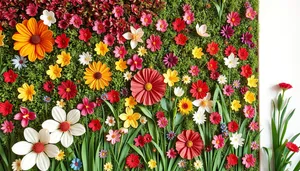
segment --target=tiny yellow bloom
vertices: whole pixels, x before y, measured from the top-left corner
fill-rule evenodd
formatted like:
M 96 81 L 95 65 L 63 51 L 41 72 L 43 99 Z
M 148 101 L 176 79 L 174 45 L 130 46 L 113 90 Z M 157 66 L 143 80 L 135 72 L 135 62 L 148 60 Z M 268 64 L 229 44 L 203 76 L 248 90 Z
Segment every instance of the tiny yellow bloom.
M 191 77 L 187 75 L 184 75 L 182 78 L 183 83 L 185 84 L 189 84 L 191 81 Z
M 57 64 L 61 64 L 61 68 L 62 67 L 69 65 L 70 63 L 71 58 L 70 53 L 67 53 L 64 51 L 63 50 L 61 54 L 57 56 L 58 60 L 56 62 Z
M 174 84 L 174 83 L 178 82 L 180 80 L 178 76 L 178 72 L 175 70 L 173 71 L 169 69 L 168 68 L 167 73 L 163 74 L 164 78 L 164 82 L 167 83 L 171 88 Z
M 59 78 L 61 77 L 61 73 L 62 69 L 56 64 L 54 66 L 52 65 L 49 66 L 49 70 L 46 71 L 47 75 L 49 75 L 52 80 L 56 80 L 54 79 Z
M 202 52 L 202 48 L 195 47 L 192 51 L 192 53 L 194 57 L 195 58 L 201 59 L 200 58 L 205 54 Z
M 194 163 L 194 167 L 197 171 L 198 170 L 203 168 L 203 162 L 199 160 L 196 160 Z
M 146 47 L 141 46 L 143 47 L 139 47 L 138 50 L 138 55 L 141 56 L 145 56 L 147 53 L 147 49 L 144 48 Z
M 20 94 L 18 95 L 18 99 L 22 99 L 22 101 L 28 101 L 26 100 L 33 101 L 33 95 L 37 94 L 36 93 L 34 89 L 34 86 L 32 85 L 29 86 L 27 83 L 25 83 L 22 85 L 23 86 L 17 89 Z
M 134 97 L 131 96 L 125 99 L 125 106 L 130 108 L 134 108 L 137 103 Z
M 240 101 L 236 100 L 233 100 L 231 104 L 231 109 L 237 112 L 237 110 L 238 112 L 241 107 Z
M 3 32 L 0 30 L 0 46 L 4 46 L 4 41 L 5 35 L 1 33 Z
M 157 164 L 155 160 L 151 159 L 148 163 L 149 168 L 152 169 L 156 168 L 157 166 Z
M 112 171 L 113 167 L 112 163 L 111 162 L 107 162 L 104 166 L 104 170 L 107 171 Z
M 253 74 L 251 77 L 247 79 L 248 83 L 248 86 L 251 87 L 257 87 L 258 78 L 257 80 Z
M 123 71 L 127 68 L 126 61 L 125 61 L 122 59 L 118 60 L 120 61 L 115 62 L 116 68 L 116 70 L 118 70 L 122 72 L 125 72 Z
M 96 48 L 94 50 L 98 53 L 96 54 L 104 56 L 109 50 L 107 46 L 107 44 L 106 44 L 101 41 L 97 44 L 96 43 Z
M 60 150 L 59 151 L 58 155 L 54 158 L 59 161 L 64 159 L 65 155 L 64 151 Z
M 66 105 L 66 104 L 62 98 L 61 100 L 56 102 L 56 105 L 62 108 Z
M 126 113 L 122 113 L 119 117 L 121 120 L 125 121 L 124 123 L 124 127 L 127 128 L 129 128 L 131 125 L 133 128 L 137 128 L 138 127 L 138 123 L 137 120 L 140 119 L 141 115 L 138 113 L 134 113 L 132 109 L 128 107 L 126 109 Z
M 256 99 L 256 97 L 254 93 L 250 91 L 247 91 L 244 96 L 245 101 L 248 103 L 252 104 Z
M 178 104 L 179 112 L 183 115 L 187 115 L 193 110 L 193 106 L 191 101 L 187 98 L 184 98 L 180 100 Z
M 144 116 L 143 115 L 140 119 L 140 121 L 142 124 L 146 124 L 147 122 L 147 118 Z

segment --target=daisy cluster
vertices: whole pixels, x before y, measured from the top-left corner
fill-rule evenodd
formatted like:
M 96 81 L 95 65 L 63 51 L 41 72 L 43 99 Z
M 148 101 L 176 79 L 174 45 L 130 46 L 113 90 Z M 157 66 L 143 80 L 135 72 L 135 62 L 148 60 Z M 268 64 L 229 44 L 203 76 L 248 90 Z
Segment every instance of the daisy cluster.
M 195 1 L 191 0 L 185 4 L 176 1 L 148 0 L 135 1 L 99 0 L 92 1 L 74 0 L 50 1 L 42 0 L 37 2 L 4 0 L 0 2 L 0 56 L 0 69 L 1 75 L 0 106 L 1 142 L 5 142 L 5 151 L 15 153 L 18 157 L 7 157 L 2 166 L 16 171 L 34 169 L 45 170 L 58 168 L 62 170 L 103 170 L 107 171 L 138 168 L 149 170 L 153 169 L 174 170 L 181 168 L 193 170 L 215 170 L 221 168 L 229 169 L 234 168 L 256 170 L 258 165 L 259 131 L 257 108 L 258 63 L 257 48 L 257 1 L 252 2 L 236 1 L 225 3 L 222 20 L 219 26 L 214 4 Z

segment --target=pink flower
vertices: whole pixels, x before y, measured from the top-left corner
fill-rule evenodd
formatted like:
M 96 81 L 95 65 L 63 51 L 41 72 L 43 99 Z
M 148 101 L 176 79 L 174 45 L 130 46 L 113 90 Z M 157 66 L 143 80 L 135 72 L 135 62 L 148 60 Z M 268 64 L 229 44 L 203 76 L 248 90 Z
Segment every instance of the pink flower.
M 200 71 L 198 67 L 199 66 L 194 65 L 192 66 L 191 66 L 189 71 L 188 72 L 193 76 L 197 76 L 198 75 Z
M 170 159 L 176 158 L 177 154 L 177 152 L 172 148 L 170 149 L 166 152 L 168 158 L 172 158 Z
M 36 4 L 31 3 L 27 6 L 26 10 L 26 14 L 33 17 L 34 16 L 36 15 L 38 11 L 36 10 L 38 10 L 38 6 L 34 5 Z
M 94 108 L 97 106 L 95 102 L 89 102 L 89 99 L 86 97 L 85 96 L 82 100 L 83 103 L 81 103 L 77 105 L 77 110 L 78 108 L 81 112 L 81 115 L 86 116 L 88 114 L 93 114 L 94 112 Z
M 195 14 L 191 11 L 190 10 L 186 11 L 183 17 L 184 21 L 189 25 L 190 24 L 195 20 L 194 15 Z
M 0 125 L 2 126 L 1 129 L 4 133 L 11 133 L 13 131 L 14 127 L 14 125 L 12 121 L 7 121 L 6 119 L 3 123 L 3 124 Z
M 106 31 L 105 27 L 103 23 L 99 21 L 95 21 L 94 25 L 92 29 L 94 29 L 92 30 L 97 32 L 97 34 L 105 33 L 104 32 Z
M 223 91 L 224 95 L 229 96 L 231 96 L 234 92 L 234 90 L 231 85 L 225 85 L 223 89 Z
M 253 123 L 252 121 L 249 125 L 249 127 L 251 131 L 255 131 L 259 130 L 259 126 L 258 123 L 253 121 Z
M 135 146 L 139 147 L 140 145 L 140 147 L 144 147 L 145 144 L 145 140 L 143 136 L 141 135 L 140 135 L 134 139 L 135 143 Z
M 255 109 L 250 105 L 245 105 L 243 110 L 245 117 L 250 119 L 254 117 L 255 113 Z
M 150 14 L 143 13 L 140 20 L 141 20 L 143 26 L 150 26 L 148 25 L 152 24 L 152 15 Z
M 152 34 L 148 40 L 147 38 L 147 48 L 151 50 L 153 52 L 158 51 L 156 50 L 160 50 L 162 43 L 161 38 L 160 40 L 160 36 L 153 35 Z
M 159 19 L 157 22 L 156 26 L 156 30 L 158 31 L 165 32 L 167 30 L 168 24 L 166 20 Z
M 212 143 L 216 149 L 220 149 L 220 148 L 224 147 L 225 143 L 224 142 L 224 137 L 223 139 L 222 134 L 218 135 L 215 135 L 213 139 Z
M 245 154 L 245 155 L 242 159 L 242 164 L 245 165 L 246 168 L 254 167 L 255 166 L 256 158 L 253 158 L 255 157 L 251 154 Z
M 121 18 L 119 17 L 123 16 L 124 11 L 122 6 L 117 5 L 116 7 L 115 5 L 112 12 L 116 18 Z
M 87 28 L 85 29 L 80 29 L 79 32 L 80 36 L 79 34 L 79 39 L 85 41 L 86 42 L 90 41 L 89 40 L 92 36 L 92 35 L 89 29 Z
M 127 53 L 127 51 L 124 46 L 120 46 L 119 48 L 119 46 L 115 46 L 115 50 L 113 51 L 116 58 L 122 58 L 123 59 Z
M 191 10 L 191 6 L 188 4 L 184 4 L 183 7 L 183 11 L 186 12 Z
M 60 20 L 58 23 L 58 27 L 62 29 L 66 29 L 69 25 L 69 24 L 70 23 L 65 20 Z
M 253 9 L 252 7 L 248 8 L 247 7 L 246 14 L 246 18 L 248 18 L 252 20 L 254 20 L 257 14 L 258 13 L 254 10 Z
M 166 117 L 164 117 L 160 118 L 157 122 L 158 122 L 158 127 L 160 128 L 164 128 L 168 125 L 168 121 Z
M 119 130 L 115 130 L 115 131 L 111 129 L 110 131 L 109 129 L 109 132 L 106 136 L 107 139 L 106 140 L 110 142 L 114 145 L 115 143 L 120 142 L 121 133 L 120 135 Z
M 36 115 L 35 113 L 30 111 L 26 108 L 24 107 L 20 107 L 20 113 L 17 113 L 14 117 L 15 120 L 19 120 L 21 121 L 21 125 L 23 128 L 28 126 L 29 121 L 31 121 L 35 119 L 36 119 Z
M 236 12 L 232 12 L 228 14 L 227 17 L 227 23 L 228 23 L 232 26 L 238 26 L 240 23 L 241 19 L 239 15 L 240 14 Z
M 142 69 L 142 65 L 143 59 L 138 57 L 138 56 L 139 55 L 135 54 L 132 56 L 133 57 L 127 60 L 127 64 L 130 65 L 130 70 L 133 71 L 137 70 L 138 68 L 138 70 Z
M 79 16 L 75 14 L 76 15 L 73 15 L 70 21 L 70 25 L 71 23 L 74 27 L 79 28 L 80 28 L 80 27 L 83 23 L 82 19 L 79 17 L 81 16 Z
M 259 149 L 259 144 L 255 141 L 254 140 L 251 144 L 251 148 L 252 150 L 256 150 Z
M 112 46 L 114 43 L 115 39 L 113 35 L 112 34 L 108 34 L 104 36 L 104 43 L 108 45 L 108 46 Z

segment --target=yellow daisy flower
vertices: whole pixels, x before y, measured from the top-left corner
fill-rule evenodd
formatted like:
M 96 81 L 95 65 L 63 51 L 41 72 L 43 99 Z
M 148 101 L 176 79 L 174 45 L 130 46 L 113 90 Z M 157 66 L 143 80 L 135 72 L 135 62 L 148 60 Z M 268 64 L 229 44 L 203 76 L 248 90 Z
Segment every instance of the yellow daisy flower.
M 250 87 L 257 87 L 258 78 L 257 80 L 253 74 L 251 77 L 247 78 L 248 84 L 246 84 Z
M 256 98 L 254 93 L 250 91 L 247 91 L 244 96 L 244 98 L 246 102 L 252 104 L 255 100 L 256 102 Z
M 104 166 L 104 170 L 107 171 L 112 171 L 113 167 L 112 163 L 111 162 L 107 162 Z
M 156 168 L 157 166 L 157 164 L 155 160 L 151 159 L 148 163 L 149 168 L 152 169 Z
M 126 109 L 126 113 L 127 114 L 123 113 L 118 117 L 122 120 L 126 122 L 124 122 L 124 127 L 127 128 L 129 128 L 131 125 L 133 128 L 137 128 L 138 127 L 138 123 L 137 120 L 142 116 L 138 113 L 134 113 L 132 109 L 128 107 Z
M 62 98 L 61 100 L 56 102 L 56 105 L 62 108 L 64 108 L 66 104 Z
M 187 115 L 193 110 L 193 106 L 191 101 L 187 98 L 184 98 L 180 100 L 178 104 L 179 112 L 183 115 Z
M 61 68 L 62 67 L 69 65 L 70 63 L 71 58 L 70 53 L 66 53 L 65 51 L 62 51 L 60 55 L 57 56 L 58 60 L 56 62 L 57 64 L 61 64 Z
M 178 72 L 176 70 L 172 71 L 169 69 L 168 68 L 167 73 L 163 74 L 164 78 L 164 82 L 167 83 L 171 88 L 174 84 L 174 83 L 179 81 L 180 80 L 178 76 Z
M 54 66 L 52 65 L 49 66 L 49 70 L 46 71 L 47 75 L 49 75 L 52 80 L 56 80 L 54 79 L 59 78 L 61 77 L 61 73 L 62 69 L 56 64 Z
M 237 112 L 237 110 L 238 112 L 241 107 L 240 101 L 236 100 L 233 100 L 231 104 L 231 109 Z
M 194 57 L 195 58 L 201 59 L 200 58 L 205 54 L 202 52 L 202 48 L 195 47 L 192 51 L 192 53 Z
M 191 77 L 187 75 L 184 75 L 182 78 L 183 83 L 185 84 L 189 84 L 191 81 Z
M 125 106 L 130 108 L 134 108 L 137 103 L 134 97 L 131 96 L 125 99 Z
M 58 155 L 54 158 L 59 161 L 64 159 L 65 155 L 64 151 L 60 150 L 59 151 Z
M 0 30 L 0 46 L 4 46 L 4 41 L 5 35 L 1 33 L 3 32 Z
M 139 47 L 138 50 L 138 55 L 141 56 L 145 56 L 147 53 L 147 49 L 146 48 L 142 46 L 143 47 Z
M 122 59 L 118 60 L 120 61 L 115 62 L 116 68 L 116 70 L 118 70 L 122 72 L 125 72 L 123 71 L 127 68 L 126 61 L 125 61 Z
M 28 101 L 26 100 L 33 101 L 33 95 L 37 94 L 36 93 L 34 89 L 34 86 L 32 85 L 29 86 L 27 83 L 25 83 L 22 85 L 23 86 L 17 89 L 20 94 L 18 95 L 18 99 L 22 99 L 22 101 Z
M 104 56 L 109 50 L 107 46 L 107 44 L 106 44 L 101 41 L 97 44 L 96 43 L 96 48 L 94 50 L 98 53 L 96 54 Z

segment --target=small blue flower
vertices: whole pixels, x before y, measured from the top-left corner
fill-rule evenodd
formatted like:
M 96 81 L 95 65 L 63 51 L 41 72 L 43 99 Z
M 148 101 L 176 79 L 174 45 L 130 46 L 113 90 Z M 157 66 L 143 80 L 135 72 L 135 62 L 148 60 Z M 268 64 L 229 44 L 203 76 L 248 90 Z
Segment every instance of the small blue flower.
M 103 100 L 107 100 L 108 98 L 107 94 L 105 93 L 101 95 L 101 99 Z
M 72 161 L 72 163 L 70 165 L 73 170 L 80 170 L 81 166 L 82 168 L 82 163 L 80 159 L 78 158 L 74 158 Z
M 227 127 L 225 123 L 221 123 L 220 126 L 221 130 L 224 131 L 222 130 L 227 130 Z
M 51 102 L 51 98 L 48 96 L 44 96 L 43 98 L 44 102 L 48 103 Z
M 176 136 L 176 135 L 173 131 L 169 131 L 171 132 L 167 133 L 167 139 L 170 140 L 174 139 Z

